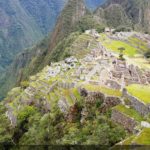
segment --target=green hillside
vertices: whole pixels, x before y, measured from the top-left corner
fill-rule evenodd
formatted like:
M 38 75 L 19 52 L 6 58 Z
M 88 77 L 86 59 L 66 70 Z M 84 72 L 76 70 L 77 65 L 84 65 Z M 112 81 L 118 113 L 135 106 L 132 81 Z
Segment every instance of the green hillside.
M 0 19 L 1 19 L 0 24 L 0 73 L 4 72 L 6 67 L 8 67 L 19 52 L 23 51 L 22 50 L 31 46 L 44 38 L 44 36 L 48 34 L 53 28 L 55 24 L 57 18 L 60 12 L 64 6 L 65 2 L 64 0 L 60 1 L 54 1 L 49 0 L 43 1 L 33 1 L 25 0 L 27 1 L 21 0 L 7 0 L 3 1 L 0 1 L 1 14 Z

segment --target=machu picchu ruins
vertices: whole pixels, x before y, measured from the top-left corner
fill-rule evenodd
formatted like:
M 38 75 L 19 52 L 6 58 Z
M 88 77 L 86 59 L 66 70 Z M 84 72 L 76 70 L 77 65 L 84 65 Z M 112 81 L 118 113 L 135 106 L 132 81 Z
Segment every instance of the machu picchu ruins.
M 111 121 L 120 125 L 128 132 L 134 136 L 140 136 L 147 129 L 149 133 L 150 125 L 148 118 L 150 114 L 150 69 L 147 64 L 144 68 L 142 64 L 132 63 L 136 54 L 128 54 L 128 50 L 124 48 L 123 57 L 120 57 L 119 46 L 117 51 L 110 49 L 110 45 L 115 41 L 129 43 L 132 38 L 142 39 L 147 42 L 150 38 L 148 35 L 144 35 L 134 32 L 122 32 L 113 34 L 114 29 L 105 28 L 105 33 L 99 34 L 95 29 L 87 30 L 82 36 L 88 37 L 93 40 L 88 41 L 87 47 L 89 50 L 83 56 L 73 55 L 59 62 L 53 62 L 48 66 L 47 66 L 40 72 L 34 76 L 30 77 L 28 85 L 24 89 L 21 87 L 16 88 L 11 91 L 5 101 L 5 105 L 7 109 L 6 115 L 10 121 L 13 128 L 17 125 L 17 116 L 14 115 L 25 106 L 23 105 L 32 106 L 37 108 L 41 108 L 42 113 L 46 113 L 51 112 L 52 109 L 56 104 L 69 122 L 74 122 L 77 117 L 79 109 L 76 104 L 80 99 L 84 99 L 87 104 L 93 105 L 96 103 L 100 103 L 99 112 L 104 113 L 111 109 Z M 80 123 L 83 124 L 89 115 L 88 108 L 84 107 L 81 111 Z M 12 106 L 12 99 L 15 98 Z M 12 97 L 14 92 L 16 97 Z M 140 95 L 138 92 L 144 92 Z M 133 144 L 136 142 L 129 141 Z M 140 56 L 140 59 L 145 59 Z M 118 144 L 122 144 L 124 141 Z M 139 47 L 137 49 L 138 52 Z

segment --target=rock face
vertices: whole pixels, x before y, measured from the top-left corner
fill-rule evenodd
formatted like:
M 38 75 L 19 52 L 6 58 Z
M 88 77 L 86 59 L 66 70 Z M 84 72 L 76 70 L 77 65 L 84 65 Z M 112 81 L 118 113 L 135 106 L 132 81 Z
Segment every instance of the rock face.
M 127 15 L 123 8 L 118 4 L 111 4 L 113 5 L 109 5 L 106 9 L 105 7 L 105 17 L 107 21 L 107 25 L 109 26 L 116 27 L 122 25 L 127 26 L 129 25 L 130 27 L 130 20 L 129 20 Z
M 150 7 L 150 1 L 148 0 L 143 0 L 145 1 L 141 0 L 109 0 L 105 3 L 104 8 L 111 6 L 109 5 L 112 5 L 117 4 L 121 6 L 125 12 L 125 14 L 129 20 L 133 23 L 135 28 L 140 30 L 144 30 L 145 31 L 150 32 L 149 23 L 150 25 L 150 19 L 149 15 Z
M 58 19 L 57 23 L 53 32 L 51 36 L 51 39 L 49 43 L 49 51 L 52 51 L 53 49 L 56 45 L 59 40 L 64 38 L 64 37 L 68 35 L 72 29 L 72 28 L 75 24 L 78 21 L 86 14 L 87 10 L 85 6 L 85 4 L 83 0 L 70 0 L 67 5 L 66 5 L 59 18 Z
M 129 132 L 133 132 L 135 127 L 136 127 L 137 123 L 135 120 L 127 116 L 116 110 L 113 110 L 112 112 L 112 116 L 111 117 L 113 121 L 120 124 L 124 126 L 124 128 L 128 130 Z
M 105 95 L 103 93 L 99 92 L 89 92 L 87 97 L 86 97 L 85 101 L 90 104 L 94 104 L 98 101 L 102 103 L 103 103 L 103 102 L 105 99 Z

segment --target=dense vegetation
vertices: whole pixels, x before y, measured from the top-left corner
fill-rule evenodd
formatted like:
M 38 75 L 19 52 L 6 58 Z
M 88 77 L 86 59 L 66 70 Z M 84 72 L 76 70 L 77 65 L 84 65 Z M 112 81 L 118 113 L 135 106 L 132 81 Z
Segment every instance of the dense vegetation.
M 29 145 L 34 145 L 61 144 L 75 144 L 102 145 L 106 145 L 111 146 L 118 142 L 126 136 L 125 131 L 119 126 L 115 124 L 110 121 L 110 117 L 111 111 L 104 113 L 100 113 L 101 102 L 98 98 L 97 101 L 94 105 L 88 104 L 90 103 L 85 103 L 83 96 L 79 102 L 75 103 L 74 110 L 71 115 L 75 116 L 74 117 L 73 121 L 70 122 L 62 113 L 56 104 L 54 105 L 50 112 L 44 113 L 41 108 L 37 108 L 33 106 L 24 106 L 17 116 L 18 121 L 16 126 L 18 127 L 10 129 L 9 122 L 6 118 L 3 109 L 4 109 L 2 105 L 0 106 L 1 114 L 0 112 L 1 118 L 0 127 L 0 143 L 7 143 L 14 145 L 14 144 Z M 85 121 L 81 123 L 81 110 L 87 109 L 88 116 Z
M 6 0 L 0 2 L 0 6 L 1 10 L 0 11 L 1 14 L 0 19 L 0 51 L 0 73 L 4 71 L 6 67 L 10 64 L 18 52 L 22 51 L 23 49 L 28 47 L 34 44 L 41 39 L 52 30 L 55 24 L 57 17 L 64 6 L 65 2 L 64 0 L 59 1 L 57 0 L 50 0 L 42 1 L 44 0 L 36 1 L 26 0 L 22 0 L 14 1 Z

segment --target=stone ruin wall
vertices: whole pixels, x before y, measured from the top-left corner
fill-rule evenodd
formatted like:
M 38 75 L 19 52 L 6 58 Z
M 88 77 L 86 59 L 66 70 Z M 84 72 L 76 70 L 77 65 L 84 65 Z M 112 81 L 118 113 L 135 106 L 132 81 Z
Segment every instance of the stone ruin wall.
M 93 103 L 94 103 L 98 100 L 100 100 L 102 103 L 102 105 L 100 109 L 101 109 L 101 112 L 106 112 L 108 109 L 113 107 L 121 103 L 121 99 L 118 97 L 113 96 L 109 96 L 101 92 L 94 92 L 88 91 L 85 89 L 80 88 L 79 91 L 80 95 L 85 97 L 85 101 L 92 104 Z
M 129 117 L 118 111 L 114 109 L 113 108 L 111 119 L 115 122 L 119 124 L 124 125 L 122 126 L 130 132 L 133 132 L 135 127 L 136 127 L 137 123 L 135 120 Z
M 64 82 L 60 82 L 59 81 L 58 86 L 65 89 L 70 89 L 75 87 L 75 83 L 71 82 L 73 83 Z
M 106 97 L 103 104 L 102 103 L 101 112 L 103 113 L 107 111 L 109 109 L 120 104 L 121 102 L 120 98 L 118 97 L 117 97 L 110 96 Z
M 115 81 L 113 80 L 108 80 L 105 82 L 105 86 L 106 85 L 110 88 L 117 89 L 115 90 L 120 90 L 121 89 L 121 85 Z
M 135 97 L 129 94 L 125 88 L 123 91 L 123 97 L 128 98 L 129 99 L 131 103 L 131 107 L 132 107 L 137 111 L 143 116 L 145 116 L 149 114 L 150 112 L 150 106 L 147 105 L 143 103 Z

